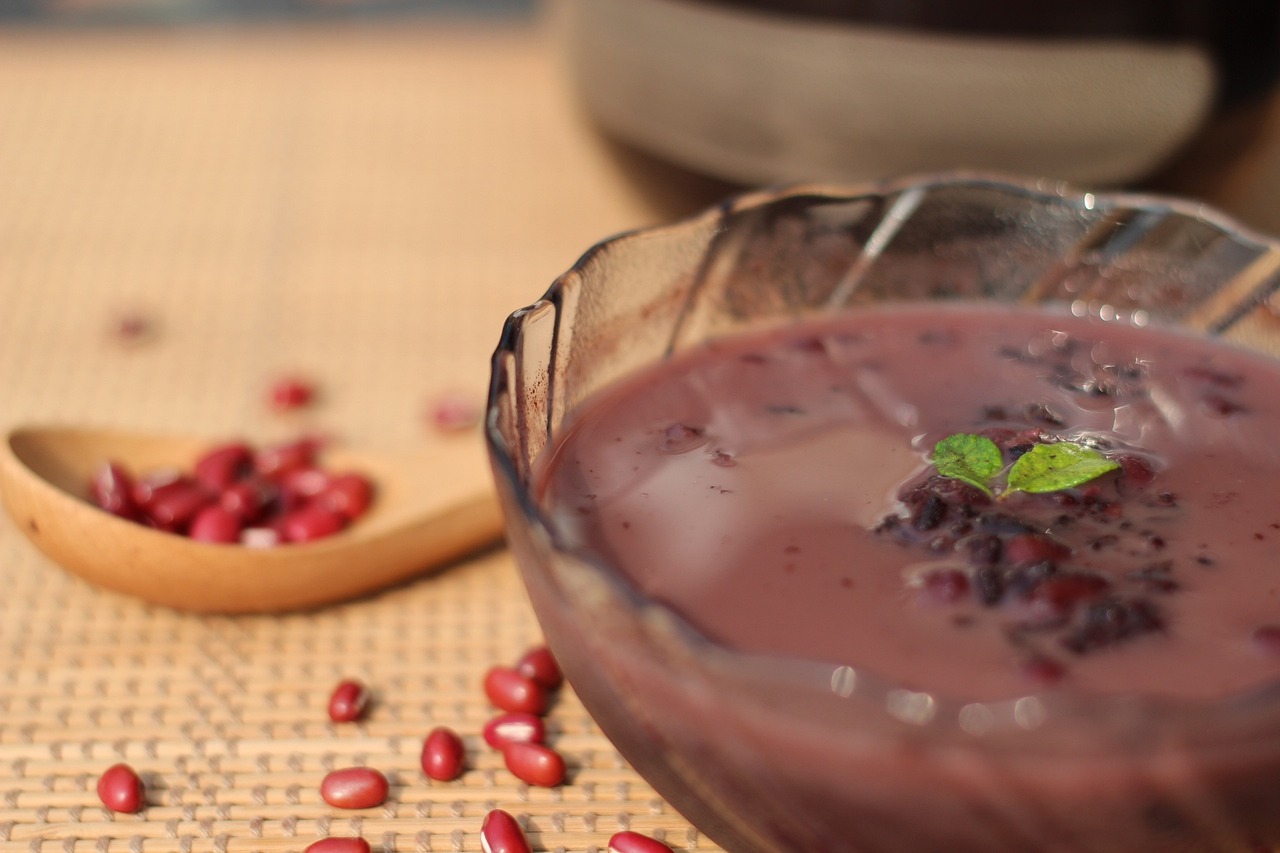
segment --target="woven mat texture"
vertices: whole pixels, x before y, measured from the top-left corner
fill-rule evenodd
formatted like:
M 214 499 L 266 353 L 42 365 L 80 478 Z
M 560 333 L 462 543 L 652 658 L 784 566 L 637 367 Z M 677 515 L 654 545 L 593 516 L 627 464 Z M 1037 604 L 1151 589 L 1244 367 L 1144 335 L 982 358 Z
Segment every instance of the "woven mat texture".
M 364 27 L 302 26 L 0 31 L 0 426 L 53 421 L 274 441 L 317 429 L 358 447 L 391 453 L 433 442 L 479 443 L 478 431 L 443 436 L 423 416 L 434 397 L 458 388 L 480 400 L 503 318 L 532 300 L 592 242 L 616 231 L 693 212 L 722 189 L 645 161 L 603 142 L 577 114 L 543 25 L 400 24 Z M 628 827 L 664 838 L 678 850 L 716 851 L 627 766 L 566 689 L 549 716 L 553 740 L 570 764 L 569 783 L 553 790 L 519 784 L 478 736 L 491 712 L 479 686 L 487 666 L 512 660 L 541 638 L 508 553 L 499 547 L 373 597 L 305 613 L 255 617 L 200 616 L 174 612 L 91 587 L 44 559 L 5 516 L 0 536 L 0 851 L 299 851 L 322 835 L 362 835 L 382 851 L 478 851 L 481 818 L 492 806 L 505 808 L 526 822 L 535 851 L 601 851 L 612 832 Z M 328 768 L 367 763 L 391 777 L 391 797 L 379 808 L 345 812 L 324 805 L 317 787 Z M 148 806 L 141 815 L 111 815 L 96 800 L 96 775 L 117 760 L 135 765 L 149 782 Z M 455 783 L 432 783 L 418 769 L 423 735 L 441 723 L 465 735 L 469 770 Z M 314 377 L 322 393 L 316 407 L 288 417 L 270 411 L 265 392 L 273 378 L 292 370 Z M 333 725 L 325 714 L 329 690 L 343 677 L 360 677 L 376 691 L 371 714 L 359 724 Z M 128 343 L 112 332 L 127 315 L 147 318 L 154 334 Z M 440 485 L 462 494 L 490 488 L 487 469 L 477 463 L 469 480 Z

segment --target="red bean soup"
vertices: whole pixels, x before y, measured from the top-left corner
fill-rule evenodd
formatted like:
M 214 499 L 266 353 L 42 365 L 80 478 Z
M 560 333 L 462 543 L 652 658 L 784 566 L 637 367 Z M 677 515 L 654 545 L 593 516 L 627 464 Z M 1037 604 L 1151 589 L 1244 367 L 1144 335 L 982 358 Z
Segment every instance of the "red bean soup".
M 1042 690 L 1207 699 L 1250 691 L 1280 676 L 1280 363 L 1221 343 L 1131 322 L 1109 322 L 1041 309 L 931 305 L 881 308 L 795 323 L 704 345 L 614 385 L 572 417 L 541 472 L 540 499 L 559 532 L 711 639 L 732 649 L 850 665 L 913 690 L 960 700 L 999 701 Z M 964 453 L 943 464 L 957 435 L 984 454 L 982 466 Z

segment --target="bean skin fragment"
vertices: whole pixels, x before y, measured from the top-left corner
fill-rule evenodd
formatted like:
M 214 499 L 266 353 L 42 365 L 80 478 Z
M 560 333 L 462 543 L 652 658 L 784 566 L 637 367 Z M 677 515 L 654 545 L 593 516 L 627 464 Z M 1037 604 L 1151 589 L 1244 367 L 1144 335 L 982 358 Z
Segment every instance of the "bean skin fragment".
M 380 805 L 385 801 L 389 791 L 389 782 L 381 772 L 369 767 L 355 766 L 332 771 L 325 776 L 321 784 L 320 792 L 324 801 L 335 808 L 352 809 L 365 809 Z
M 133 814 L 141 810 L 145 803 L 145 788 L 141 777 L 128 764 L 118 763 L 108 768 L 99 778 L 97 785 L 97 794 L 102 804 L 113 812 Z
M 492 809 L 485 815 L 480 834 L 481 846 L 484 853 L 532 853 L 530 845 L 523 831 L 514 817 L 507 812 L 500 809 Z

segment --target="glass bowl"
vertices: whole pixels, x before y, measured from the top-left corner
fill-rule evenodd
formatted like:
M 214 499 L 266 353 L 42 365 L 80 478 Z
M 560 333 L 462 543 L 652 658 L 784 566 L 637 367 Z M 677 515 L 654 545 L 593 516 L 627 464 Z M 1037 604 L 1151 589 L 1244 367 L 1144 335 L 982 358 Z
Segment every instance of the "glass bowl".
M 578 548 L 538 502 L 537 477 L 545 453 L 581 403 L 618 378 L 703 342 L 752 328 L 902 301 L 956 300 L 1062 304 L 1077 313 L 1125 315 L 1211 335 L 1280 359 L 1280 245 L 1191 202 L 1131 194 L 1093 194 L 1055 183 L 948 173 L 869 186 L 809 185 L 745 194 L 690 220 L 616 236 L 593 247 L 536 302 L 510 315 L 494 356 L 485 432 L 510 543 L 537 616 L 572 685 L 601 728 L 647 781 L 710 838 L 734 853 L 929 851 L 1157 851 L 1264 850 L 1280 842 L 1280 662 L 1275 685 L 1228 699 L 1201 701 L 1043 692 L 995 702 L 961 701 L 918 693 L 856 667 L 736 652 L 706 639 L 669 609 L 647 599 L 599 558 Z

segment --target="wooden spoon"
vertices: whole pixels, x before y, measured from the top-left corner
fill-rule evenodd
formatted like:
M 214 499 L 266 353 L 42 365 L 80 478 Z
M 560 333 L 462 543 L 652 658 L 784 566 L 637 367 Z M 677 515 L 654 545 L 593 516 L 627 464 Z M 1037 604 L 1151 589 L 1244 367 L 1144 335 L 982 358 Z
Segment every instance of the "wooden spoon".
M 343 532 L 315 542 L 261 548 L 203 543 L 116 517 L 94 506 L 86 496 L 91 474 L 106 460 L 118 461 L 136 474 L 169 466 L 190 470 L 196 458 L 215 441 L 64 427 L 29 427 L 12 430 L 0 451 L 0 495 L 16 524 L 42 552 L 66 569 L 98 585 L 181 610 L 229 613 L 267 612 L 306 608 L 347 599 L 434 570 L 501 537 L 501 514 L 495 497 L 488 489 L 482 442 L 462 442 L 425 449 L 413 458 L 383 459 L 338 448 L 324 450 L 323 461 L 326 470 L 363 472 L 376 483 L 377 496 L 367 512 Z

